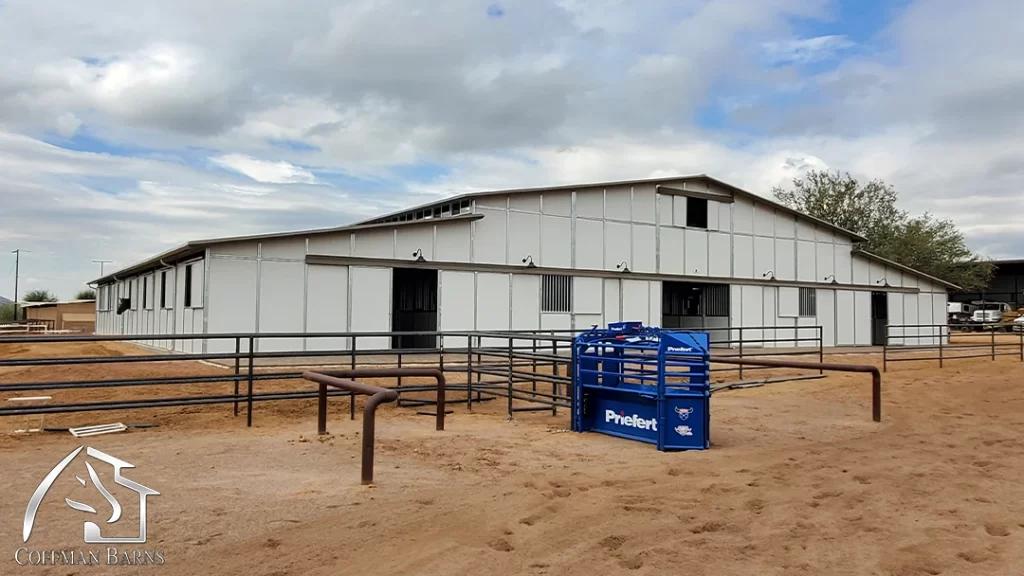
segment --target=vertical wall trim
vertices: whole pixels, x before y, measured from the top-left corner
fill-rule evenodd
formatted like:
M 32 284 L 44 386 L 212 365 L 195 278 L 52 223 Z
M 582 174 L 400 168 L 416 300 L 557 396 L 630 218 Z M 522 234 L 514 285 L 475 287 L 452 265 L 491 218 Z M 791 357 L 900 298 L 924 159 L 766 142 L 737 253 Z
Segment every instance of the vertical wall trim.
M 509 252 L 511 248 L 509 238 L 510 240 L 510 196 L 506 196 L 505 217 L 505 230 L 504 247 L 505 257 L 504 264 L 510 264 Z
M 309 280 L 309 264 L 304 262 L 303 304 L 302 302 L 303 315 L 302 322 L 303 332 L 308 332 L 308 302 Z M 305 351 L 308 349 L 308 345 L 307 338 L 302 338 L 302 350 Z M 309 255 L 309 239 L 308 236 L 305 240 L 305 254 Z
M 473 272 L 473 331 L 478 330 L 478 272 Z
M 657 192 L 657 187 L 655 187 L 655 226 L 656 232 L 655 255 L 656 260 L 655 267 L 655 273 L 661 273 L 661 224 L 660 220 L 662 195 Z
M 475 251 L 475 234 L 477 225 L 477 221 L 472 221 L 470 224 L 470 248 L 469 261 L 474 263 L 477 261 Z M 476 200 L 472 200 L 472 212 L 477 214 L 477 204 Z
M 607 264 L 607 189 L 602 189 L 602 215 L 601 219 L 602 227 L 602 260 L 601 269 L 608 269 Z
M 634 255 L 635 237 L 634 206 L 634 187 L 630 186 L 630 200 L 629 221 L 630 243 L 630 248 L 628 260 L 628 266 L 632 266 L 634 270 L 636 266 Z M 650 298 L 649 293 L 648 295 L 648 301 Z M 650 316 L 648 312 L 648 317 Z
M 255 317 L 254 321 L 255 331 L 258 334 L 260 330 L 260 313 L 259 315 L 260 307 L 261 279 L 262 267 L 262 242 L 257 242 L 257 265 L 255 291 L 255 308 L 254 313 Z M 259 339 L 256 339 L 254 347 L 255 351 L 259 351 Z
M 203 309 L 202 332 L 204 335 L 208 334 L 208 323 L 210 303 L 209 297 L 211 253 L 209 249 L 205 249 L 204 261 Z M 146 291 L 148 299 L 152 300 L 154 290 L 149 290 L 148 281 L 144 276 L 142 280 L 146 287 Z M 202 353 L 207 353 L 208 349 L 208 340 L 204 338 L 202 342 Z M 145 303 L 143 303 L 143 316 L 147 315 L 145 307 Z M 147 333 L 151 334 L 154 332 L 150 331 Z
M 571 207 L 570 211 L 571 227 L 571 242 L 570 267 L 574 269 L 577 267 L 576 254 L 577 232 L 577 209 L 576 205 L 577 193 L 574 189 L 571 193 Z
M 513 280 L 513 274 L 509 272 L 508 277 L 508 296 L 509 300 L 508 319 L 508 327 L 510 331 L 512 329 L 513 311 L 514 303 Z

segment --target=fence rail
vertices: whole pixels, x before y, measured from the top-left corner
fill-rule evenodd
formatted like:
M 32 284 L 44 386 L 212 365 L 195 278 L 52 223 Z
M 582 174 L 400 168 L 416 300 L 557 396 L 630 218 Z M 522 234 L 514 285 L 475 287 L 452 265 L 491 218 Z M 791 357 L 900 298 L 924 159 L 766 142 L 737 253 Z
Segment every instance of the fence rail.
M 1024 332 L 999 332 L 1004 326 L 1000 324 L 930 324 L 926 325 L 890 325 L 886 327 L 885 342 L 883 349 L 883 371 L 887 371 L 889 363 L 904 362 L 937 361 L 942 368 L 946 361 L 975 358 L 989 358 L 994 361 L 998 356 L 1014 356 L 1024 363 Z

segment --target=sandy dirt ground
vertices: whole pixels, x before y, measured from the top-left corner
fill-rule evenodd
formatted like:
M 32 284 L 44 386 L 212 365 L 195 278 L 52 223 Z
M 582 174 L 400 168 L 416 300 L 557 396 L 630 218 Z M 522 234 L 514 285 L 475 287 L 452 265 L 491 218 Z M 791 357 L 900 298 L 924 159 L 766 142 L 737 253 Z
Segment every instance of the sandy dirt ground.
M 52 417 L 104 421 L 159 422 L 161 427 L 77 441 L 68 434 L 0 435 L 0 466 L 4 473 L 4 496 L 0 500 L 0 574 L 136 574 L 144 569 L 125 565 L 124 552 L 163 561 L 144 573 L 173 575 L 484 574 L 778 574 L 1002 575 L 1024 573 L 1024 364 L 1009 357 L 955 361 L 940 370 L 935 362 L 902 363 L 884 375 L 883 423 L 871 422 L 868 376 L 847 374 L 717 394 L 712 400 L 712 449 L 703 452 L 659 453 L 653 447 L 601 435 L 566 432 L 568 417 L 526 412 L 506 422 L 498 399 L 470 413 L 456 405 L 444 433 L 433 430 L 433 420 L 410 409 L 384 408 L 377 422 L 376 486 L 359 486 L 360 421 L 348 421 L 345 400 L 333 401 L 329 437 L 318 439 L 312 401 L 259 405 L 251 430 L 225 406 Z M 95 550 L 104 562 L 108 546 L 82 543 L 83 521 L 96 520 L 105 535 L 137 531 L 138 505 L 101 470 L 99 476 L 124 506 L 124 520 L 106 525 L 111 509 L 101 496 L 78 485 L 74 475 L 90 479 L 83 464 L 58 478 L 40 507 L 29 543 L 22 543 L 25 506 L 42 478 L 61 459 L 83 443 L 136 465 L 124 475 L 161 493 L 148 499 L 148 543 L 116 545 L 117 566 L 19 566 L 15 560 L 19 546 L 35 550 Z M 30 380 L 39 374 L 14 370 L 0 373 L 2 382 Z M 828 356 L 833 361 L 878 362 L 877 356 Z M 64 498 L 93 506 L 96 516 L 70 509 Z M 195 370 L 195 366 L 163 364 L 138 370 Z M 94 353 L 127 353 L 107 344 Z M 122 389 L 119 394 L 141 394 L 143 389 Z M 9 417 L 2 426 L 20 425 Z

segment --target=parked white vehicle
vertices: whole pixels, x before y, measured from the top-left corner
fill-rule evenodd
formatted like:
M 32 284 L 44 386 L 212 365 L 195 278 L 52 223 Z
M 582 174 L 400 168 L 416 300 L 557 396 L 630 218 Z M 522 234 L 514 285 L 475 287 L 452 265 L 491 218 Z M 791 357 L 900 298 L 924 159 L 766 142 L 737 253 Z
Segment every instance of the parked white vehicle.
M 949 325 L 962 325 L 971 321 L 973 312 L 976 308 L 971 304 L 962 302 L 947 302 L 947 320 Z
M 1014 319 L 1012 326 L 1012 330 L 1015 332 L 1024 332 L 1024 314 Z
M 987 324 L 994 324 L 1002 321 L 1004 312 L 1010 311 L 1009 305 L 1005 303 L 993 302 L 986 302 L 978 305 L 977 309 L 973 313 L 971 319 L 972 323 Z

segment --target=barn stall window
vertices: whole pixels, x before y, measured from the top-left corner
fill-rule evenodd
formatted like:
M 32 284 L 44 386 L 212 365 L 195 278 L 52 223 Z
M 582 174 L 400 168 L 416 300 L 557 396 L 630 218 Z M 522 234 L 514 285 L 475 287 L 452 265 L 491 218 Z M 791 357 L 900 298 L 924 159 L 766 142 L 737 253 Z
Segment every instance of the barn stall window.
M 813 288 L 799 288 L 799 316 L 804 317 L 816 317 L 816 290 Z
M 190 264 L 185 266 L 184 283 L 184 307 L 188 308 L 192 307 L 192 271 L 193 265 Z
M 702 198 L 686 197 L 686 227 L 708 229 L 708 200 Z
M 541 298 L 541 312 L 571 312 L 572 281 L 572 277 L 567 275 L 542 275 Z
M 161 309 L 167 309 L 167 272 L 162 270 L 161 275 L 160 302 Z

